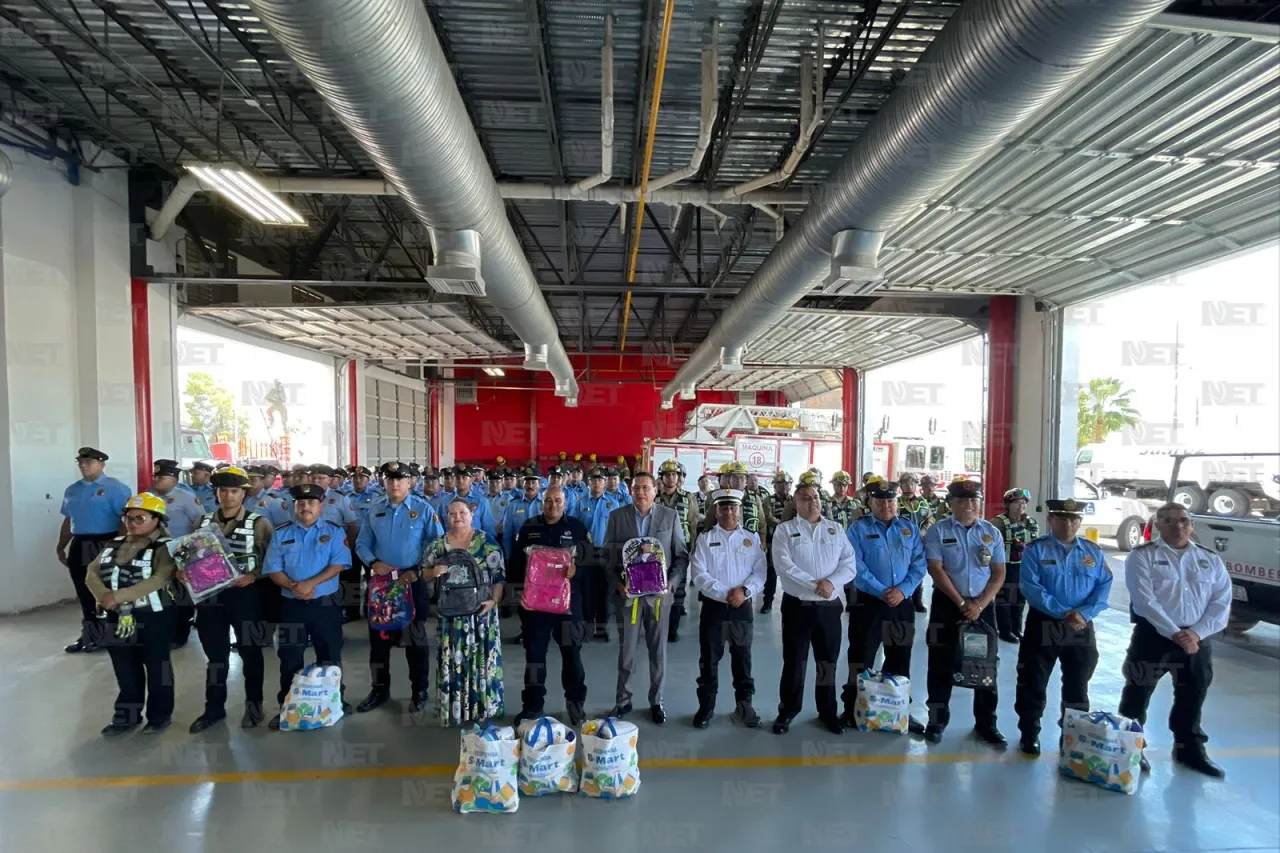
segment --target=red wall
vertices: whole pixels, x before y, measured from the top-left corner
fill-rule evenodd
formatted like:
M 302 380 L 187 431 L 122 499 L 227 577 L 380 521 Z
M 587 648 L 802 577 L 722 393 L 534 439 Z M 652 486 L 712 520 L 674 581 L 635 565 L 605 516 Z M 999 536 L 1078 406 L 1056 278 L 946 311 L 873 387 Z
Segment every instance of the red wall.
M 512 371 L 515 378 L 490 380 L 478 379 L 477 404 L 454 406 L 454 457 L 460 461 L 492 464 L 499 455 L 512 464 L 524 463 L 533 453 L 542 464 L 555 460 L 561 451 L 570 455 L 595 453 L 602 462 L 613 462 L 619 454 L 630 458 L 642 452 L 645 438 L 675 438 L 683 431 L 684 419 L 695 403 L 677 400 L 674 410 L 664 411 L 660 408 L 660 389 L 674 372 L 674 366 L 629 363 L 620 371 L 614 355 L 608 369 L 588 370 L 581 376 L 578 408 L 567 408 L 549 386 L 535 390 L 511 390 L 493 386 L 524 384 L 527 373 Z M 699 391 L 696 403 L 733 403 L 737 395 L 731 392 Z M 760 394 L 761 404 L 773 404 L 773 395 Z

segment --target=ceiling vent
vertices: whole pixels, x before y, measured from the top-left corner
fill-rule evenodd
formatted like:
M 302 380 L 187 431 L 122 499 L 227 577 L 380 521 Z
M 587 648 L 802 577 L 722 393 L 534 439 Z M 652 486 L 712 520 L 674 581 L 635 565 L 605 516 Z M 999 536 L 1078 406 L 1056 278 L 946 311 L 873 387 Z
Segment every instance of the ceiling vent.
M 436 291 L 446 294 L 479 297 L 486 296 L 485 283 L 481 274 L 480 249 L 480 235 L 475 230 L 443 231 L 432 229 L 430 233 L 434 263 L 425 269 L 427 283 Z
M 852 296 L 866 295 L 876 290 L 884 277 L 884 270 L 878 266 L 878 256 L 884 237 L 884 232 L 873 232 L 862 230 L 847 230 L 835 234 L 832 245 L 831 273 L 825 281 L 823 289 L 825 293 Z
M 477 391 L 477 384 L 473 381 L 458 381 L 455 386 L 455 404 L 460 405 L 477 405 L 478 396 Z

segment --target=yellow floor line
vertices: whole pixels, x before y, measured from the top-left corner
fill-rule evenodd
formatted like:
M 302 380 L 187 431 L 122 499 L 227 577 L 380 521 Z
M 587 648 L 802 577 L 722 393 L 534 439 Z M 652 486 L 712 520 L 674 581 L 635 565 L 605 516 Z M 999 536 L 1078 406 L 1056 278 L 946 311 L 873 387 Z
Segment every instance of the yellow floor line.
M 16 792 L 170 786 L 190 786 L 206 784 L 284 783 L 450 776 L 457 769 L 455 765 L 436 764 L 299 770 L 242 771 L 142 776 L 96 776 L 15 780 L 0 780 L 0 792 Z M 944 754 L 927 752 L 906 754 L 821 756 L 766 756 L 676 759 L 655 759 L 641 762 L 642 770 L 781 769 L 805 767 L 898 766 L 912 764 L 946 764 L 1010 762 L 1027 760 L 1012 750 L 1007 753 Z M 1280 758 L 1280 747 L 1213 750 L 1214 759 L 1235 758 Z M 1056 761 L 1057 755 L 1045 754 L 1038 761 Z

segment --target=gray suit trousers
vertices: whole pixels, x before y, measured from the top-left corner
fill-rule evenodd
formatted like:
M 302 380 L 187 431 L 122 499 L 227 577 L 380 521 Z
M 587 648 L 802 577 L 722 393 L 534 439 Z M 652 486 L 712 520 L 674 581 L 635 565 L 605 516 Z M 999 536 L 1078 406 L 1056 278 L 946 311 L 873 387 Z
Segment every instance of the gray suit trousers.
M 619 636 L 618 676 L 616 702 L 619 707 L 632 701 L 631 681 L 636 668 L 636 654 L 643 635 L 649 658 L 649 706 L 661 704 L 665 675 L 666 652 L 669 617 L 674 598 L 669 594 L 660 598 L 652 596 L 631 600 L 615 594 L 614 600 Z

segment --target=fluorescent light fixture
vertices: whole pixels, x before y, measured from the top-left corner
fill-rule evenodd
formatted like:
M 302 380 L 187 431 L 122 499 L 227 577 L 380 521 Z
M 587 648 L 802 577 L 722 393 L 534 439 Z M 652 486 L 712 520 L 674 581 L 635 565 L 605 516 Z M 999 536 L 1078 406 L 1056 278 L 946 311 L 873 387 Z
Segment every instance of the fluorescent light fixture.
M 498 367 L 483 367 L 483 372 L 487 375 L 493 377 L 502 377 L 506 375 L 503 369 Z
M 187 170 L 197 178 L 206 189 L 210 188 L 216 191 L 242 212 L 257 222 L 270 225 L 306 226 L 306 220 L 276 195 L 267 189 L 255 178 L 239 167 L 215 166 L 203 164 L 187 165 Z

